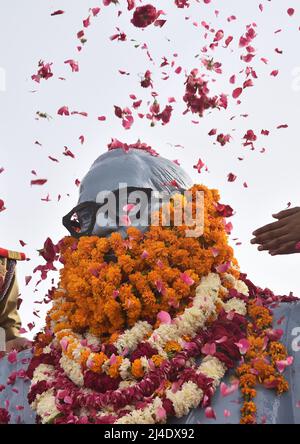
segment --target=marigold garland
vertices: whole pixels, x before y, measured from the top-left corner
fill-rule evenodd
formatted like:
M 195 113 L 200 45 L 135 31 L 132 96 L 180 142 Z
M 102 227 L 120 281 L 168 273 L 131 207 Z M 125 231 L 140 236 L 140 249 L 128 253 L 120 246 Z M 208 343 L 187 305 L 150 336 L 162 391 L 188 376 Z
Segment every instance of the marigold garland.
M 192 189 L 194 197 L 197 190 L 205 193 L 204 235 L 200 238 L 185 238 L 186 227 L 151 227 L 150 231 L 143 237 L 141 232 L 133 227 L 128 229 L 129 240 L 125 243 L 120 234 L 114 232 L 109 239 L 94 237 L 83 237 L 78 242 L 71 238 L 65 239 L 62 249 L 64 267 L 61 273 L 61 286 L 68 295 L 65 302 L 50 312 L 50 319 L 55 322 L 55 332 L 68 328 L 79 332 L 87 329 L 93 334 L 107 340 L 117 330 L 132 326 L 142 317 L 155 322 L 158 311 L 168 311 L 172 315 L 184 309 L 189 300 L 192 291 L 204 276 L 208 274 L 218 266 L 228 262 L 236 265 L 232 249 L 227 243 L 227 237 L 224 227 L 224 217 L 217 212 L 216 204 L 219 200 L 218 193 L 203 186 L 196 186 Z M 191 288 L 182 278 L 182 272 L 195 282 Z M 115 262 L 106 263 L 105 258 L 109 254 L 115 256 Z M 60 290 L 53 293 L 53 300 L 61 298 Z M 192 212 L 195 216 L 196 209 L 194 203 Z M 216 258 L 212 248 L 218 251 Z M 237 273 L 233 268 L 229 272 Z

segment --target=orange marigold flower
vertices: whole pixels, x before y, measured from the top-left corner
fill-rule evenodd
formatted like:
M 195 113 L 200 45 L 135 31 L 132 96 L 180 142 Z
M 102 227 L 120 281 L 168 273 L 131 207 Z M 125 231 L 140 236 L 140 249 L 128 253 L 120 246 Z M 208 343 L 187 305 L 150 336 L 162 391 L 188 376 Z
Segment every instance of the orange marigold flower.
M 255 398 L 256 396 L 256 390 L 254 389 L 250 389 L 252 388 L 244 387 L 246 388 L 242 388 L 241 391 L 245 398 L 246 399 L 250 400 L 251 399 Z
M 93 372 L 100 373 L 102 370 L 102 366 L 104 362 L 108 359 L 106 355 L 102 352 L 95 354 L 92 361 L 93 363 L 90 368 Z
M 117 356 L 116 358 L 117 362 L 114 364 L 110 365 L 110 366 L 108 369 L 108 375 L 113 378 L 115 379 L 119 377 L 119 368 L 123 360 L 124 359 L 120 356 Z
M 256 417 L 253 415 L 245 415 L 244 417 L 243 415 L 240 421 L 240 424 L 255 424 L 256 422 Z
M 257 409 L 255 403 L 251 401 L 247 402 L 245 402 L 241 410 L 243 416 L 244 415 L 254 415 L 256 413 Z
M 160 355 L 153 355 L 151 359 L 156 367 L 160 367 L 164 360 Z
M 168 341 L 165 346 L 165 352 L 167 353 L 172 352 L 170 353 L 178 352 L 182 350 L 182 348 L 178 342 L 174 341 Z
M 136 359 L 132 364 L 131 367 L 131 371 L 133 376 L 137 379 L 139 379 L 143 377 L 144 375 L 144 371 L 142 366 L 141 361 L 140 359 Z
M 255 387 L 256 383 L 256 376 L 252 374 L 244 374 L 240 376 L 240 385 L 243 387 Z

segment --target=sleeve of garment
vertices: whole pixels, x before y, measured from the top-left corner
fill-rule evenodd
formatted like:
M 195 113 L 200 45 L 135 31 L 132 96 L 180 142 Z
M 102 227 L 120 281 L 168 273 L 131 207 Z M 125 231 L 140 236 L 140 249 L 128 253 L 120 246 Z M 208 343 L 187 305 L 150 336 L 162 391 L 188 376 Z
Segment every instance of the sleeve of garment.
M 4 328 L 6 335 L 6 341 L 19 337 L 19 332 L 21 325 L 21 321 L 17 309 L 17 303 L 19 292 L 16 276 L 16 274 L 13 279 L 12 283 L 8 292 L 4 299 L 0 303 L 0 327 Z

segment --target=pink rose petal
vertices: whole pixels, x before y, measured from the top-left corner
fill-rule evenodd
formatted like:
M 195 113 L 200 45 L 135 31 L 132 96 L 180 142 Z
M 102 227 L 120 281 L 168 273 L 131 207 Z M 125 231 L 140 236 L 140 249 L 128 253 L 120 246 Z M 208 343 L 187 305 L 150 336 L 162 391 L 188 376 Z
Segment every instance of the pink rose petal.
M 246 354 L 250 347 L 250 344 L 248 340 L 246 339 L 242 339 L 237 343 L 234 344 L 239 348 L 239 350 L 242 355 Z
M 207 407 L 205 410 L 205 414 L 206 418 L 211 419 L 215 419 L 216 421 L 216 416 L 215 412 L 212 407 Z
M 172 320 L 170 314 L 164 311 L 162 311 L 158 313 L 157 318 L 161 323 L 162 324 L 171 324 Z

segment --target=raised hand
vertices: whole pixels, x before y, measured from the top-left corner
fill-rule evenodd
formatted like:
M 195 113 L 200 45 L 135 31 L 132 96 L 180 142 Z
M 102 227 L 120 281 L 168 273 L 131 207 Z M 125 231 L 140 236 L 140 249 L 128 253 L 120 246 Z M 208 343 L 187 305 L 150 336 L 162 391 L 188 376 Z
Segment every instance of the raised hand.
M 291 209 L 285 210 L 272 216 L 278 221 L 269 224 L 253 232 L 254 237 L 251 241 L 252 244 L 259 244 L 258 250 L 261 251 L 267 250 L 272 256 L 297 253 L 300 253 L 300 207 L 296 207 Z

